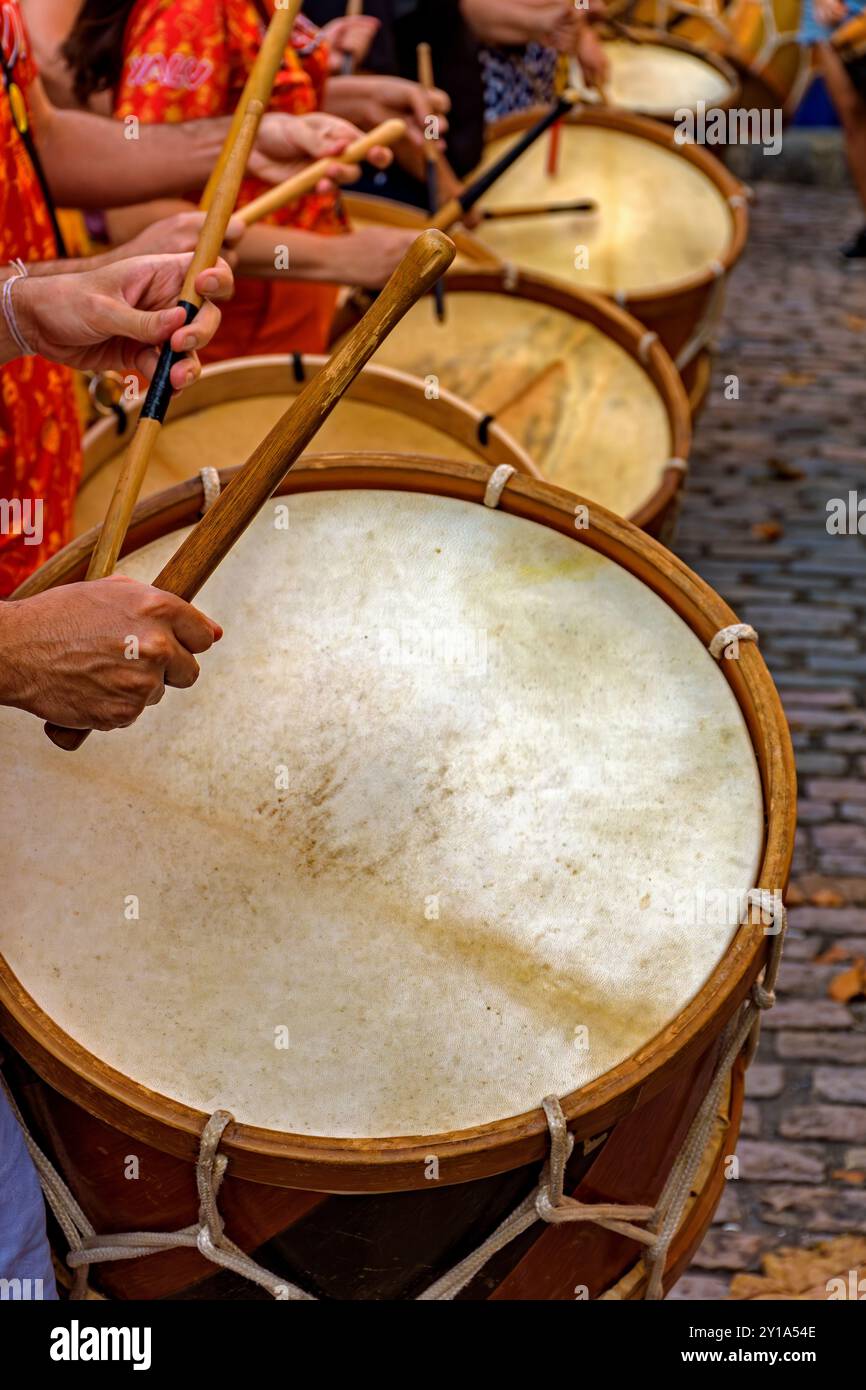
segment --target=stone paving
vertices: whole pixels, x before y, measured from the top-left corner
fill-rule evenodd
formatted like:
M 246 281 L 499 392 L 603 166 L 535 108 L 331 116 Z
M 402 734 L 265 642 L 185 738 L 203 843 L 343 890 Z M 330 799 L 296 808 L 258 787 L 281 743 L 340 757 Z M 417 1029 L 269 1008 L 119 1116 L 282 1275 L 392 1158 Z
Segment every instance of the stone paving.
M 724 1298 L 734 1272 L 759 1269 L 761 1254 L 783 1245 L 811 1245 L 834 1235 L 866 1232 L 866 996 L 839 1003 L 827 995 L 830 982 L 866 956 L 866 535 L 827 533 L 827 502 L 858 491 L 866 534 L 866 264 L 844 266 L 835 249 L 858 223 L 856 202 L 845 190 L 763 183 L 758 186 L 749 247 L 730 284 L 711 393 L 697 430 L 690 484 L 675 548 L 760 634 L 762 651 L 782 693 L 798 757 L 800 806 L 788 939 L 776 1008 L 766 1018 L 759 1055 L 749 1073 L 740 1156 L 740 1179 L 728 1185 L 713 1228 L 672 1297 L 683 1299 Z M 724 399 L 724 380 L 733 373 L 739 379 L 739 400 Z

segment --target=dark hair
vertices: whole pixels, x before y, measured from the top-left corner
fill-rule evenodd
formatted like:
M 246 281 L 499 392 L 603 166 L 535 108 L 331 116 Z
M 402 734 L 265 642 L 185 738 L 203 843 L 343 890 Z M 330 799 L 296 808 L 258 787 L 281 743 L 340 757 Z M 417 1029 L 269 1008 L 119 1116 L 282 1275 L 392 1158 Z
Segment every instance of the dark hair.
M 63 55 L 72 73 L 74 94 L 81 105 L 86 105 L 91 96 L 99 92 L 115 89 L 119 82 L 123 66 L 125 29 L 136 0 L 84 0 L 73 28 L 62 48 Z

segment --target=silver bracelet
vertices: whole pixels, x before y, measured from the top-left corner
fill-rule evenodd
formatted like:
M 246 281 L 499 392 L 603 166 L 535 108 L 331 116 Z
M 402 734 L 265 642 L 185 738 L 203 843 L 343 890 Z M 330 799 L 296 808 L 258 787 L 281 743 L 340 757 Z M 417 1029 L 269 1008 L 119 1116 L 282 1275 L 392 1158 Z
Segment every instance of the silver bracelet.
M 27 277 L 28 271 L 26 266 L 21 259 L 17 258 L 9 263 L 14 273 L 3 282 L 2 289 L 2 308 L 7 327 L 21 355 L 25 356 L 36 355 L 36 350 L 29 345 L 21 332 L 19 328 L 12 298 L 12 290 L 17 279 Z

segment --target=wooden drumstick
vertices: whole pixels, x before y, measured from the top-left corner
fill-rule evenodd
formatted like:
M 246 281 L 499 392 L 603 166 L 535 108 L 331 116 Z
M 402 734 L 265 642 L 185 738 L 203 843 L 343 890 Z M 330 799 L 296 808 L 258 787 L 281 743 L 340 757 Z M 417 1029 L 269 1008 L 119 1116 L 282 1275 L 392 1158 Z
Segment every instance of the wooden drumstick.
M 522 135 L 496 162 L 483 172 L 457 196 L 446 203 L 429 219 L 427 225 L 446 231 L 463 217 L 475 204 L 549 128 L 570 111 L 579 99 L 579 94 L 572 89 L 567 89 L 545 115 Z
M 505 207 L 483 209 L 480 214 L 482 220 L 499 220 L 560 214 L 588 214 L 598 210 L 598 204 L 593 200 L 588 199 L 569 202 L 563 202 L 544 204 L 517 204 Z
M 431 139 L 425 131 L 425 155 L 428 210 L 432 216 L 439 206 L 439 164 L 440 148 L 438 139 Z M 430 44 L 425 42 L 417 45 L 418 82 L 429 97 L 435 86 Z M 436 285 L 434 290 L 436 315 L 440 323 L 445 321 L 445 313 L 444 282 L 440 280 Z
M 346 7 L 345 17 L 350 18 L 362 16 L 364 8 L 364 0 L 348 0 Z M 354 70 L 354 55 L 350 52 L 345 52 L 342 58 L 340 71 L 342 76 L 351 76 Z
M 321 179 L 328 176 L 330 168 L 336 163 L 360 163 L 375 146 L 391 146 L 406 134 L 406 123 L 397 117 L 386 121 L 351 144 L 340 154 L 320 159 L 298 174 L 269 189 L 239 210 L 235 216 L 248 226 L 289 203 L 314 190 Z
M 127 531 L 131 514 L 137 500 L 151 455 L 172 397 L 170 371 L 182 354 L 174 353 L 168 340 L 162 347 L 133 438 L 125 454 L 115 489 L 88 568 L 87 579 L 100 579 L 112 573 Z M 177 302 L 185 310 L 187 323 L 193 321 L 203 299 L 195 289 L 195 281 L 202 271 L 215 264 L 221 249 L 262 113 L 262 104 L 255 100 L 250 103 L 225 167 L 222 180 L 207 215 Z
M 295 21 L 301 8 L 302 0 L 284 0 L 275 9 L 260 49 L 235 110 L 224 145 L 200 198 L 199 209 L 208 211 L 224 175 L 230 151 L 237 138 L 249 104 L 253 101 L 261 102 L 263 109 L 267 108 L 277 74 L 290 41 Z
M 450 265 L 456 252 L 453 242 L 439 231 L 429 229 L 418 236 L 372 306 L 342 345 L 299 395 L 156 577 L 153 586 L 191 601 L 238 540 L 321 427 L 349 386 L 399 321 Z M 86 740 L 89 730 L 68 729 L 46 724 L 46 732 L 59 747 L 72 752 Z

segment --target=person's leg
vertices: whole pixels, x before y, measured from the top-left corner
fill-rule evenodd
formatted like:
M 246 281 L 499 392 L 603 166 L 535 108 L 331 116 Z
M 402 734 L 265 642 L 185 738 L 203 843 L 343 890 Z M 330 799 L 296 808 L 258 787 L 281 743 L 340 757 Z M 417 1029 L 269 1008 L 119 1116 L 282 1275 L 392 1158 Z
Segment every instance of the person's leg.
M 837 52 L 829 44 L 821 44 L 818 49 L 818 59 L 819 69 L 831 100 L 837 112 L 844 131 L 848 162 L 854 184 L 865 213 L 866 211 L 866 101 L 856 89 Z M 866 255 L 866 228 L 860 237 L 864 239 L 862 254 Z
M 49 1245 L 47 1240 L 45 1209 L 38 1176 L 28 1153 L 22 1131 L 10 1107 L 5 1091 L 0 1085 L 0 1299 L 56 1299 L 57 1295 Z

